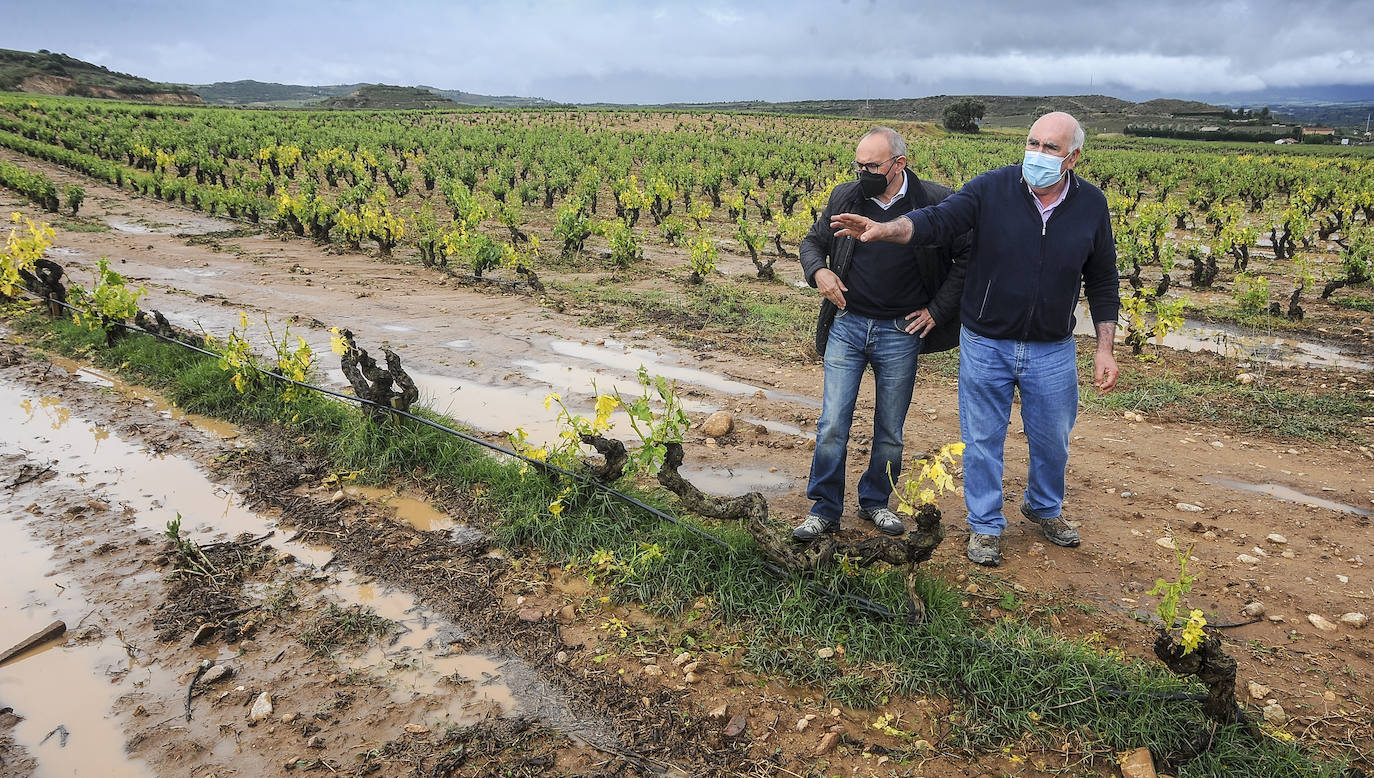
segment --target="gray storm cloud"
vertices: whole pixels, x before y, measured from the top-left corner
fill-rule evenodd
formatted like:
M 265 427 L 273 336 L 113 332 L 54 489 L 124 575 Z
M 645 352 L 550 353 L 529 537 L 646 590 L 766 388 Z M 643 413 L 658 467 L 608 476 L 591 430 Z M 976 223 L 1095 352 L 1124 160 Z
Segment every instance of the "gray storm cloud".
M 1374 84 L 1374 2 L 1126 2 L 1067 3 L 1027 6 L 977 0 L 958 2 L 709 2 L 692 4 L 615 2 L 478 3 L 455 7 L 447 3 L 267 2 L 185 4 L 142 0 L 113 4 L 82 1 L 29 9 L 0 32 L 0 47 L 62 51 L 153 79 L 194 83 L 247 78 L 313 84 L 367 81 L 432 85 L 484 93 L 533 95 L 563 101 L 649 102 L 847 97 L 897 97 L 959 92 L 1124 91 L 1139 95 L 1182 95 L 1336 84 Z

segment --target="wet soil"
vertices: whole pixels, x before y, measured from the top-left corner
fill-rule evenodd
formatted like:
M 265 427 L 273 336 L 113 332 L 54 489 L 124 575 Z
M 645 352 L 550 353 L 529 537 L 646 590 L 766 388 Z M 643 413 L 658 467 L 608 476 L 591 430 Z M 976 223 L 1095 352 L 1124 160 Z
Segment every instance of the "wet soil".
M 1173 545 L 1192 549 L 1191 571 L 1202 574 L 1187 602 L 1220 622 L 1240 622 L 1240 606 L 1258 599 L 1267 611 L 1262 621 L 1225 631 L 1243 679 L 1262 681 L 1295 719 L 1289 729 L 1315 742 L 1374 744 L 1367 704 L 1374 672 L 1374 631 L 1343 626 L 1328 634 L 1311 625 L 1309 613 L 1335 621 L 1344 613 L 1374 610 L 1374 579 L 1366 560 L 1374 533 L 1367 514 L 1374 506 L 1374 452 L 1355 442 L 1318 446 L 1162 418 L 1125 418 L 1084 412 L 1075 428 L 1066 514 L 1080 523 L 1086 541 L 1076 550 L 1048 545 L 1029 524 L 1013 520 L 1004 537 L 1004 565 L 993 573 L 965 563 L 957 494 L 941 505 L 954 527 L 932 567 L 961 586 L 974 583 L 967 606 L 991 617 L 1039 619 L 1070 635 L 1097 635 L 1133 654 L 1148 654 L 1152 581 L 1176 573 Z M 734 351 L 728 337 L 691 352 L 656 334 L 583 325 L 574 311 L 558 313 L 546 298 L 464 287 L 437 271 L 327 250 L 298 239 L 284 239 L 139 198 L 46 166 L 54 180 L 79 180 L 89 193 L 81 220 L 111 226 L 109 232 L 58 231 L 59 258 L 79 277 L 102 254 L 151 293 L 143 307 L 162 311 L 175 323 L 222 334 L 237 324 L 239 310 L 268 319 L 277 333 L 287 321 L 327 357 L 327 326 L 349 327 L 368 348 L 387 340 L 418 374 L 428 404 L 495 436 L 520 425 L 536 439 L 554 428 L 542 397 L 555 390 L 586 414 L 592 377 L 602 391 L 613 385 L 631 386 L 637 364 L 675 378 L 695 420 L 721 408 L 745 420 L 726 436 L 710 440 L 695 430 L 688 438 L 688 467 L 719 475 L 720 491 L 762 488 L 783 519 L 799 519 L 807 510 L 803 495 L 822 380 L 818 364 Z M 928 372 L 919 381 L 906 436 L 910 453 L 958 439 L 954 381 Z M 1272 380 L 1329 383 L 1353 394 L 1374 391 L 1369 374 L 1275 369 Z M 1014 507 L 1025 481 L 1026 445 L 1014 415 L 1007 455 L 1008 504 Z M 868 439 L 860 422 L 851 441 L 851 484 L 866 463 Z M 0 208 L 42 217 L 8 193 L 0 192 Z M 794 753 L 806 753 L 816 738 L 792 737 Z M 858 535 L 868 531 L 849 514 L 843 532 Z M 651 704 L 694 706 L 704 695 Z M 856 418 L 871 418 L 871 398 L 862 398 Z M 785 282 L 795 281 L 795 265 L 778 264 Z M 785 707 L 770 702 L 787 732 Z M 146 445 L 175 447 L 154 434 Z M 1016 591 L 1011 601 L 987 592 Z M 540 632 L 533 644 L 553 646 Z M 492 593 L 509 611 L 520 608 Z M 339 691 L 321 684 L 310 693 Z M 361 494 L 344 502 L 364 505 Z M 495 603 L 482 613 L 502 613 Z
M 689 686 L 665 625 L 662 648 L 625 655 L 601 626 L 612 617 L 642 626 L 656 623 L 645 613 L 603 605 L 584 579 L 527 557 L 517 568 L 475 528 L 481 514 L 453 494 L 435 493 L 427 500 L 326 482 L 327 470 L 295 441 L 268 432 L 238 431 L 232 442 L 160 408 L 146 393 L 66 360 L 57 365 L 20 347 L 3 346 L 11 366 L 0 370 L 0 412 L 8 433 L 0 443 L 0 478 L 11 496 L 0 520 L 9 565 L 0 580 L 0 642 L 10 644 L 55 617 L 69 623 L 67 635 L 0 668 L 0 737 L 6 746 L 0 776 L 278 774 L 298 769 L 365 775 L 631 775 L 714 776 L 804 774 L 824 726 L 844 729 L 846 745 L 825 763 L 853 767 L 878 758 L 884 745 L 865 732 L 866 711 L 833 711 L 807 693 L 743 673 L 730 655 L 693 655 L 701 678 Z M 375 634 L 349 639 L 350 619 L 361 613 L 383 625 Z M 972 775 L 967 758 L 931 756 L 947 775 Z M 716 711 L 749 716 L 746 733 L 726 736 L 727 718 Z M 172 543 L 163 532 L 174 518 L 195 550 Z M 264 693 L 274 705 L 271 715 L 254 721 L 250 710 Z M 228 677 L 200 682 L 206 664 L 230 667 Z M 807 716 L 824 718 L 805 734 L 792 726 Z

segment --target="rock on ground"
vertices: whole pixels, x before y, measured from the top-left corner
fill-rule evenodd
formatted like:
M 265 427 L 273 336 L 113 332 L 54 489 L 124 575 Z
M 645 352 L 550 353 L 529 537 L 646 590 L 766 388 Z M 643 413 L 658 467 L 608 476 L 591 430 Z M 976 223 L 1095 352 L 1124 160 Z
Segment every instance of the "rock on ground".
M 250 710 L 249 721 L 255 723 L 260 722 L 271 716 L 273 711 L 273 706 L 271 698 L 268 692 L 262 692 L 255 700 Z
M 734 424 L 733 416 L 725 411 L 717 411 L 709 416 L 702 425 L 701 431 L 706 437 L 717 438 L 722 437 L 732 431 Z
M 1262 710 L 1263 716 L 1265 722 L 1274 726 L 1283 726 L 1287 721 L 1287 716 L 1282 706 L 1276 702 L 1268 703 Z
M 1307 619 L 1311 625 L 1320 631 L 1325 632 L 1333 632 L 1337 630 L 1337 625 L 1319 614 L 1309 614 Z
M 1140 747 L 1125 754 L 1120 766 L 1122 778 L 1156 778 L 1157 774 L 1155 770 L 1153 760 L 1148 748 Z

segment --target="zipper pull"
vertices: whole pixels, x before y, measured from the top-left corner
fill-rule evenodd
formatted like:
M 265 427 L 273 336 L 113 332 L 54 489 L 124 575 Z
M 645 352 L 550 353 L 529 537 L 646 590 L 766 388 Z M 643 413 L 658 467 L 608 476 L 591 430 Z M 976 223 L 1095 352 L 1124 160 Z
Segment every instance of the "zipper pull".
M 1047 225 L 1047 221 L 1042 221 L 1042 238 L 1046 236 Z

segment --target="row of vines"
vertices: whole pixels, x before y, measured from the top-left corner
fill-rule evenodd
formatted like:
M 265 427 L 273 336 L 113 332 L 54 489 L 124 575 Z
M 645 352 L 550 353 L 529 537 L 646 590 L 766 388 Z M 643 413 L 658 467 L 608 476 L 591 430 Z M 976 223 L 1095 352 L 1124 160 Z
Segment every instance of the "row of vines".
M 502 268 L 533 278 L 543 244 L 551 242 L 564 260 L 586 260 L 588 239 L 599 235 L 613 264 L 629 267 L 643 258 L 647 242 L 684 248 L 689 281 L 700 282 L 713 273 L 721 247 L 751 258 L 761 279 L 774 277 L 773 265 L 802 239 L 835 183 L 846 179 L 853 146 L 868 124 L 859 121 L 770 116 L 612 111 L 308 112 L 155 107 L 70 99 L 0 96 L 0 146 L 73 169 L 123 188 L 214 214 L 266 223 L 319 242 L 389 255 L 401 245 L 411 246 L 425 265 L 464 267 L 476 276 Z M 1243 311 L 1302 317 L 1301 296 L 1310 290 L 1325 298 L 1342 288 L 1371 280 L 1371 220 L 1374 216 L 1374 158 L 1361 149 L 1317 150 L 1094 137 L 1078 171 L 1109 193 L 1121 269 L 1130 286 L 1123 315 L 1134 351 L 1180 322 L 1184 299 L 1168 295 L 1181 264 L 1193 290 L 1228 282 Z M 908 138 L 910 167 L 919 175 L 954 186 L 992 167 L 1019 161 L 1018 137 L 945 137 L 922 125 L 898 124 Z M 60 202 L 51 184 L 36 199 L 55 212 Z M 1288 307 L 1270 301 L 1282 291 Z

